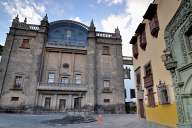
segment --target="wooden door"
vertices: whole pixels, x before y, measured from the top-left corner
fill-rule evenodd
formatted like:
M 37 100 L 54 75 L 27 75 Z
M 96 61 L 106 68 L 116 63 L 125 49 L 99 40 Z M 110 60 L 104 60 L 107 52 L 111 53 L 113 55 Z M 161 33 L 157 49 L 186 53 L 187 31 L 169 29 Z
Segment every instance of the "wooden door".
M 144 109 L 143 99 L 139 99 L 139 113 L 141 118 L 145 118 L 145 114 Z

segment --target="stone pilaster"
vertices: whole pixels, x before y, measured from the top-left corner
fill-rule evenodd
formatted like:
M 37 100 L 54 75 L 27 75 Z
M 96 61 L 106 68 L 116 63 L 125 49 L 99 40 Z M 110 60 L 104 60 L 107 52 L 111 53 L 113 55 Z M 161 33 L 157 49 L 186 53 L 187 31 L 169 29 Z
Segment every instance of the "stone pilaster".
M 87 57 L 87 67 L 88 75 L 87 73 L 88 79 L 88 83 L 87 81 L 88 86 L 87 99 L 86 98 L 87 102 L 87 105 L 91 106 L 89 107 L 94 107 L 96 103 L 95 104 L 96 100 L 96 89 L 95 91 L 96 87 L 96 70 L 95 72 L 96 68 L 96 36 L 95 27 L 93 23 L 93 21 L 92 19 L 89 29 L 88 36 L 88 40 Z

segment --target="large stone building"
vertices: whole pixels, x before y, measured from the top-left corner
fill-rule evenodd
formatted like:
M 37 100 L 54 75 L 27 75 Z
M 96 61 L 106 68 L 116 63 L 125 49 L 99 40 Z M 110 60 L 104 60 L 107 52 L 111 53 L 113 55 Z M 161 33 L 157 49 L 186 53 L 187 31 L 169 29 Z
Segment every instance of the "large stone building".
M 0 69 L 0 103 L 1 109 L 7 109 L 12 110 L 16 109 L 25 110 L 40 110 L 63 111 L 78 109 L 79 110 L 84 110 L 102 112 L 107 112 L 120 113 L 124 112 L 124 96 L 123 71 L 122 48 L 120 31 L 117 27 L 114 33 L 96 32 L 93 20 L 89 27 L 79 22 L 68 20 L 62 20 L 48 23 L 48 19 L 46 15 L 39 25 L 27 24 L 27 19 L 20 23 L 18 15 L 13 21 L 5 43 Z

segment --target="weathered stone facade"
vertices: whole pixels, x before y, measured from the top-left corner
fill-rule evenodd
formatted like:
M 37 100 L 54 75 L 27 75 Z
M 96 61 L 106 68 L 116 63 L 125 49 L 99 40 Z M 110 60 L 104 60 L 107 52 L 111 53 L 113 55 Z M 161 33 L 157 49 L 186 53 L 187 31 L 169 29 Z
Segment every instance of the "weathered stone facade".
M 123 70 L 122 49 L 120 32 L 117 27 L 114 33 L 96 32 L 93 20 L 89 27 L 76 21 L 66 20 L 57 21 L 49 23 L 46 15 L 39 25 L 35 25 L 27 24 L 26 21 L 20 23 L 18 16 L 14 19 L 6 40 L 0 67 L 0 86 L 1 90 L 0 101 L 0 107 L 4 110 L 20 110 L 31 111 L 35 110 L 42 111 L 44 110 L 51 111 L 88 110 L 86 111 L 124 113 L 124 95 Z

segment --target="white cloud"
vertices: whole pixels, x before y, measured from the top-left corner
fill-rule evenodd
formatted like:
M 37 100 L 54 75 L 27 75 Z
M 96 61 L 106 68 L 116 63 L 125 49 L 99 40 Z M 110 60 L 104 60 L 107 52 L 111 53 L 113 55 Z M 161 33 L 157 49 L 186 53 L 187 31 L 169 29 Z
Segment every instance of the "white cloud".
M 97 0 L 97 3 L 108 3 L 108 5 L 116 4 L 120 4 L 124 1 L 122 0 Z
M 79 18 L 81 17 L 76 17 L 74 18 L 70 18 L 70 20 L 73 20 L 79 22 L 83 21 Z
M 123 55 L 130 56 L 132 55 L 132 49 L 130 44 L 129 43 L 130 40 L 132 36 L 133 36 L 136 29 L 138 25 L 142 20 L 142 17 L 147 9 L 148 5 L 153 1 L 151 0 L 126 0 L 126 7 L 122 13 L 118 15 L 111 15 L 108 17 L 102 20 L 101 22 L 103 30 L 104 31 L 110 32 L 114 32 L 114 29 L 118 26 L 120 30 L 122 37 L 123 51 Z
M 15 1 L 0 2 L 0 4 L 2 4 L 5 9 L 9 15 L 10 15 L 12 19 L 18 14 L 19 16 L 20 21 L 23 21 L 26 16 L 27 19 L 27 23 L 38 24 L 39 24 L 41 19 L 42 19 L 41 15 L 45 13 L 45 6 L 42 6 L 44 5 L 38 3 L 38 4 L 32 1 L 24 0 L 13 0 Z

